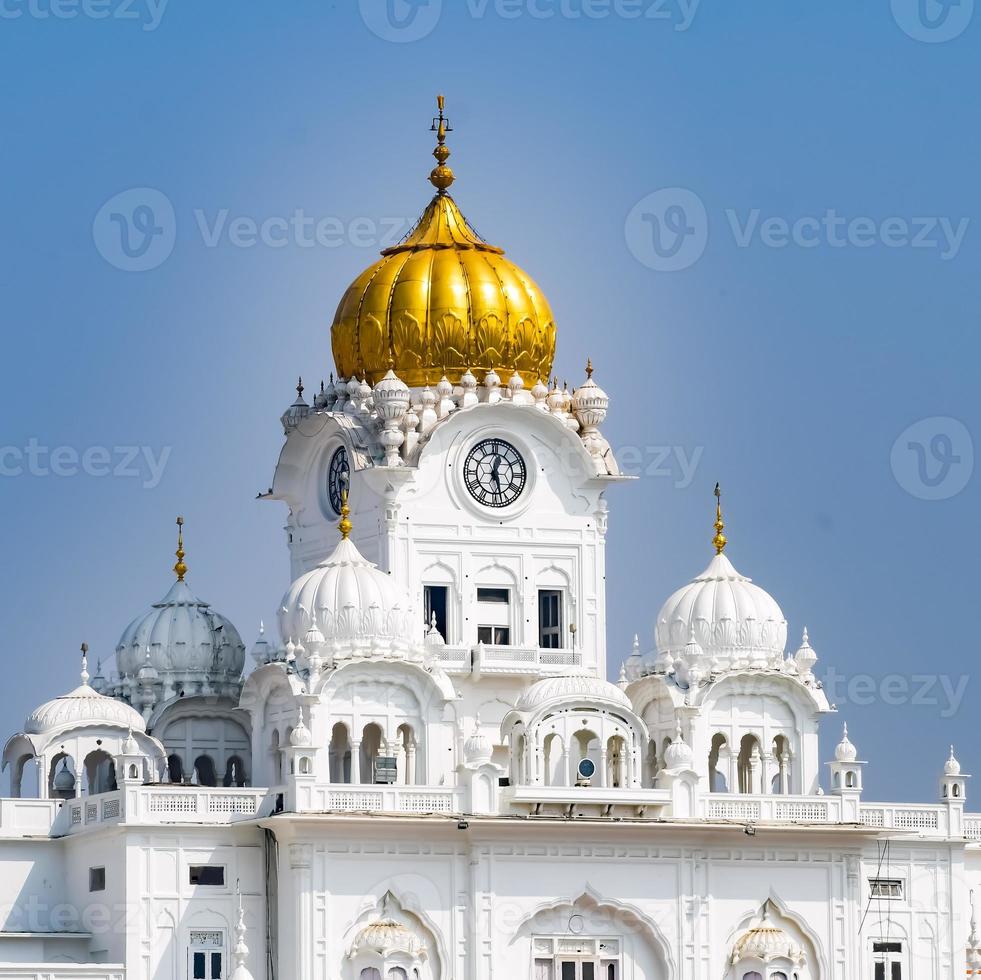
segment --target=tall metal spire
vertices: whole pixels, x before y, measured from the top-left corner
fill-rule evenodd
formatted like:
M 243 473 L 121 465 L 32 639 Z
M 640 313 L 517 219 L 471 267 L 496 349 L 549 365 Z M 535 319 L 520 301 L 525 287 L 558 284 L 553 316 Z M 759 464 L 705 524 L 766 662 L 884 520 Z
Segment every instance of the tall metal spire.
M 437 167 L 432 170 L 428 180 L 436 187 L 440 195 L 444 195 L 455 179 L 453 171 L 445 164 L 450 155 L 450 150 L 445 144 L 446 134 L 453 131 L 448 120 L 444 115 L 445 97 L 440 93 L 437 97 L 438 116 L 434 117 L 430 131 L 437 133 L 437 145 L 433 151 L 433 155 L 437 161 Z
M 342 540 L 347 540 L 353 528 L 353 524 L 350 519 L 350 508 L 348 502 L 348 493 L 346 487 L 341 494 L 341 519 L 338 525 L 338 529 L 341 534 Z
M 721 488 L 718 481 L 713 492 L 717 499 L 716 516 L 716 520 L 714 526 L 716 533 L 712 541 L 718 556 L 723 553 L 727 543 L 727 538 L 723 532 L 725 526 L 722 515 L 721 504 Z
M 183 546 L 182 529 L 184 524 L 184 520 L 182 516 L 178 516 L 176 523 L 178 527 L 178 544 L 176 552 L 177 561 L 173 568 L 179 582 L 183 582 L 187 571 L 187 566 L 184 561 L 185 554 Z

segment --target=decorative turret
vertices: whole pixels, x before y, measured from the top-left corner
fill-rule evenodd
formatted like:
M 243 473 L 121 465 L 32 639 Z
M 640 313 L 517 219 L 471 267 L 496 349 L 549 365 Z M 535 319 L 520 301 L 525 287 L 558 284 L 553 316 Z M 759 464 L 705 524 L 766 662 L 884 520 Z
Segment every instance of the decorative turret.
M 848 726 L 844 724 L 842 739 L 836 747 L 834 761 L 828 763 L 831 774 L 831 791 L 842 798 L 842 822 L 853 823 L 860 822 L 859 806 L 862 789 L 863 769 L 866 763 L 858 760 L 857 750 L 848 737 Z
M 962 773 L 960 764 L 954 754 L 954 748 L 951 744 L 948 758 L 945 764 L 941 784 L 941 801 L 947 805 L 949 822 L 948 833 L 952 836 L 962 836 L 964 832 L 964 808 L 966 800 L 966 782 L 971 776 Z

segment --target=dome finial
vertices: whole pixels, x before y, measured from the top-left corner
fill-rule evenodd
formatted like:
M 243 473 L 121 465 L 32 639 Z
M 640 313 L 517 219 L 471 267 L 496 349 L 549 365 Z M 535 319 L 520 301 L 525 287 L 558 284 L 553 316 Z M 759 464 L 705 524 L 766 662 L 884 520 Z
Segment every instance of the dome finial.
M 441 93 L 437 98 L 438 116 L 433 119 L 431 130 L 437 134 L 437 146 L 433 151 L 433 155 L 437 161 L 437 167 L 433 169 L 429 177 L 430 182 L 436 187 L 440 195 L 445 195 L 448 188 L 454 181 L 455 177 L 452 170 L 445 164 L 450 155 L 450 151 L 445 145 L 446 134 L 453 131 L 444 114 L 445 102 L 445 97 Z
M 90 677 L 88 669 L 88 658 L 87 656 L 89 648 L 87 643 L 83 642 L 81 645 L 81 652 L 82 656 L 81 661 L 81 671 L 80 675 L 83 686 L 88 684 Z
M 182 530 L 184 524 L 184 520 L 182 516 L 178 516 L 176 523 L 178 527 L 178 544 L 176 552 L 177 561 L 173 568 L 179 582 L 183 582 L 187 571 L 187 566 L 184 561 L 185 554 L 183 546 Z
M 348 492 L 346 488 L 342 490 L 341 497 L 342 504 L 341 509 L 341 519 L 338 525 L 338 529 L 341 534 L 342 540 L 347 540 L 353 528 L 353 524 L 350 519 L 350 508 L 348 502 Z
M 592 363 L 591 358 L 587 358 L 586 373 L 587 379 L 591 379 L 594 372 Z
M 717 498 L 716 519 L 714 526 L 716 534 L 712 542 L 716 550 L 716 554 L 720 555 L 723 553 L 727 543 L 727 539 L 723 532 L 725 525 L 722 517 L 721 504 L 721 484 L 717 482 L 715 487 L 714 494 Z

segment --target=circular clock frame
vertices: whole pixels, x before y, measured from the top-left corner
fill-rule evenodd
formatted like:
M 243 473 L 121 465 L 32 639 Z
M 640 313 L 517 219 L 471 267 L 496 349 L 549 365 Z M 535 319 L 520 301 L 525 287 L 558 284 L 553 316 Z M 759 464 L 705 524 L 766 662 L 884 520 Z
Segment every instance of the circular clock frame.
M 327 499 L 328 505 L 335 515 L 340 515 L 342 504 L 342 489 L 349 488 L 350 480 L 350 464 L 348 454 L 345 446 L 341 445 L 335 449 L 328 464 L 326 481 Z
M 500 510 L 514 505 L 526 489 L 529 477 L 527 464 L 522 454 L 511 442 L 496 436 L 489 436 L 478 441 L 469 450 L 464 461 L 462 477 L 464 486 L 472 498 L 481 506 Z

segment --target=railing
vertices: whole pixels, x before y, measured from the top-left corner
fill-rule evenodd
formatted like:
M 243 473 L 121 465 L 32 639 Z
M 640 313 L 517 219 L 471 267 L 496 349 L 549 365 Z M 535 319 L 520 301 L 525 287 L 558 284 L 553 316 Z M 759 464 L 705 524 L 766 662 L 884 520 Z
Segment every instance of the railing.
M 981 816 L 966 816 L 964 822 L 964 836 L 972 841 L 981 842 Z
M 464 809 L 463 789 L 456 788 L 420 786 L 344 785 L 316 785 L 308 788 L 297 802 L 297 809 L 301 812 L 361 812 L 419 814 L 451 814 L 462 813 Z
M 789 823 L 841 823 L 841 802 L 837 797 L 772 795 L 711 794 L 701 800 L 703 818 L 747 823 L 764 822 Z
M 494 645 L 481 645 L 474 647 L 447 645 L 433 648 L 434 655 L 442 667 L 449 671 L 508 673 L 536 673 L 542 670 L 557 669 L 579 666 L 582 660 L 580 652 L 567 649 Z
M 32 836 L 48 836 L 58 815 L 60 801 L 20 798 L 0 798 L 0 838 L 6 838 Z
M 75 964 L 69 963 L 47 964 L 0 964 L 0 980 L 126 980 L 126 967 L 121 964 Z
M 270 814 L 275 807 L 275 791 L 260 789 L 193 787 L 176 786 L 138 786 L 90 797 L 84 797 L 66 801 L 53 829 L 57 836 L 81 832 L 87 827 L 121 822 L 147 824 L 187 823 L 219 825 L 232 823 Z
M 860 809 L 860 821 L 866 826 L 875 828 L 924 831 L 933 834 L 946 835 L 948 831 L 946 806 L 938 805 L 867 804 L 861 804 Z

